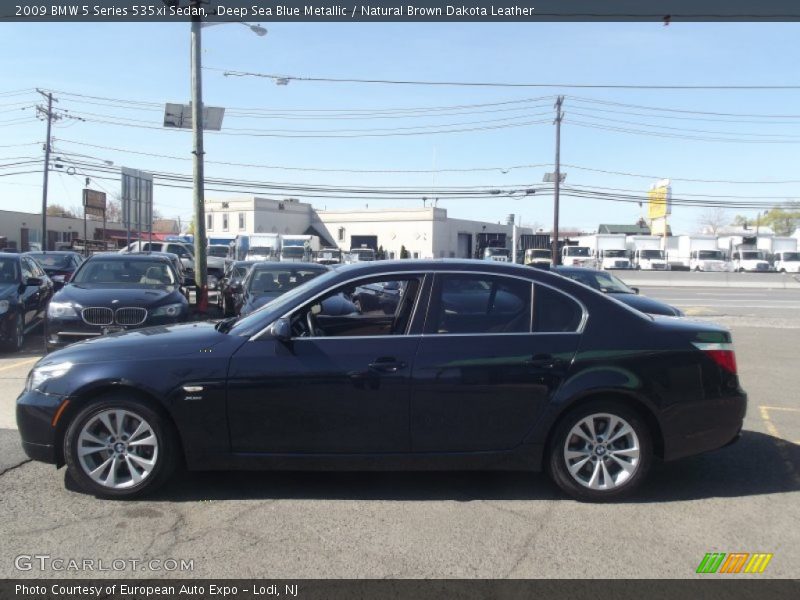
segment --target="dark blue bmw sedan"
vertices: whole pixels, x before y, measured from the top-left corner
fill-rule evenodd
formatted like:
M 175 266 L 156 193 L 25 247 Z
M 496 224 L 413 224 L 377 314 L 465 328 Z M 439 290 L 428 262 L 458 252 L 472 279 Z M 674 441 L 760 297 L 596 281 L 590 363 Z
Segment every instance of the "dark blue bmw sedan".
M 25 451 L 33 459 L 67 466 L 73 479 L 86 491 L 104 497 L 135 497 L 157 489 L 184 458 L 189 469 L 484 469 L 546 470 L 566 493 L 581 500 L 610 501 L 631 493 L 642 483 L 654 459 L 672 460 L 725 446 L 738 438 L 746 410 L 746 393 L 740 388 L 730 332 L 714 324 L 646 315 L 570 279 L 527 267 L 497 262 L 404 260 L 361 263 L 330 271 L 291 290 L 246 317 L 211 323 L 158 326 L 95 339 L 52 353 L 35 364 L 17 404 L 17 419 Z M 327 298 L 349 298 L 371 284 L 402 291 L 392 312 L 351 302 L 355 310 L 329 312 L 325 307 Z

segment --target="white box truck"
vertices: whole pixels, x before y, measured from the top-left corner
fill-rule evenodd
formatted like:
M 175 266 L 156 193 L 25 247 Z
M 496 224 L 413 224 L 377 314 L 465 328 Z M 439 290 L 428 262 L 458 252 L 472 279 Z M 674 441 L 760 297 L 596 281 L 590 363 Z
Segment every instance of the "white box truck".
M 633 235 L 626 238 L 626 244 L 632 263 L 633 268 L 639 270 L 668 270 L 669 266 L 666 260 L 665 251 L 661 248 L 664 241 L 661 236 L 645 235 Z
M 770 265 L 767 259 L 767 251 L 759 249 L 759 239 L 761 236 L 754 235 L 750 236 L 736 235 L 728 236 L 720 237 L 718 241 L 718 246 L 722 249 L 728 252 L 732 266 L 732 270 L 736 272 L 766 272 L 770 270 Z M 770 238 L 774 236 L 762 236 L 765 238 Z M 766 242 L 761 241 L 762 245 Z
M 724 253 L 718 246 L 717 236 L 695 234 L 678 236 L 677 250 L 668 251 L 668 261 L 672 269 L 680 269 L 696 271 L 704 271 L 727 272 L 731 271 L 731 266 Z
M 563 246 L 561 254 L 561 263 L 566 266 L 595 267 L 595 262 L 591 255 L 591 249 L 587 246 L 581 245 L 580 239 L 578 245 L 567 245 Z
M 319 237 L 314 235 L 283 235 L 281 239 L 280 262 L 306 262 L 311 261 L 312 257 L 320 248 L 320 244 Z
M 275 261 L 279 260 L 280 252 L 280 234 L 241 234 L 236 237 L 235 242 L 235 256 L 236 260 L 252 260 Z
M 580 246 L 587 246 L 590 250 L 590 256 L 595 265 L 587 265 L 602 269 L 630 269 L 631 265 L 626 246 L 626 238 L 624 234 L 595 234 L 587 236 L 581 236 L 578 240 Z
M 800 259 L 798 259 L 798 239 L 793 237 L 779 236 L 770 236 L 768 237 L 760 237 L 757 241 L 757 248 L 766 253 L 766 259 L 770 262 L 772 271 L 783 272 L 796 273 L 800 272 Z

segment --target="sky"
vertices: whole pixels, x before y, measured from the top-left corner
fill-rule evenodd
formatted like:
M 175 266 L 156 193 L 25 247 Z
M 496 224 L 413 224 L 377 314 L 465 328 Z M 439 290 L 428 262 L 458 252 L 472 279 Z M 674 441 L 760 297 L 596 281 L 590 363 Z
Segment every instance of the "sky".
M 260 23 L 270 31 L 264 38 L 232 23 L 203 29 L 204 104 L 227 108 L 222 133 L 206 133 L 206 177 L 300 184 L 432 189 L 454 187 L 540 189 L 539 195 L 438 200 L 451 217 L 499 222 L 514 213 L 522 224 L 551 227 L 554 206 L 542 180 L 555 156 L 554 95 L 565 94 L 561 149 L 565 185 L 626 190 L 623 194 L 644 195 L 657 178 L 672 178 L 673 196 L 708 195 L 757 197 L 766 203 L 800 198 L 800 185 L 767 182 L 799 179 L 800 90 L 646 90 L 552 87 L 535 88 L 377 85 L 294 81 L 282 86 L 267 78 L 223 76 L 223 70 L 309 77 L 558 84 L 685 85 L 800 85 L 800 49 L 797 24 L 645 23 Z M 190 91 L 189 24 L 176 23 L 3 23 L 0 44 L 0 209 L 39 212 L 41 205 L 41 165 L 14 167 L 12 163 L 41 157 L 46 125 L 36 118 L 33 106 L 43 99 L 32 88 L 54 90 L 58 108 L 87 119 L 64 118 L 53 127 L 54 154 L 65 167 L 51 172 L 49 203 L 79 207 L 86 169 L 65 169 L 75 161 L 191 175 L 191 133 L 162 128 L 164 102 L 188 103 Z M 634 223 L 646 211 L 635 202 L 615 202 L 589 197 L 562 197 L 560 224 L 594 231 L 599 223 Z M 306 199 L 319 209 L 422 207 L 422 194 L 390 200 L 366 197 Z M 156 186 L 154 205 L 163 216 L 191 220 L 191 190 Z M 699 219 L 709 209 L 676 206 L 670 223 L 676 233 L 699 231 Z M 279 137 L 309 130 L 370 130 L 379 137 Z M 425 115 L 400 109 L 477 105 L 492 105 Z M 121 183 L 112 179 L 92 178 L 91 187 L 117 195 Z M 752 184 L 692 182 L 685 179 L 764 182 Z M 207 190 L 207 198 L 235 197 L 237 193 Z M 756 210 L 731 210 L 727 213 L 754 216 Z M 390 118 L 376 118 L 374 111 L 389 110 Z M 442 129 L 482 129 L 435 134 Z M 135 127 L 97 122 L 112 119 Z M 756 117 L 704 115 L 710 112 Z M 340 111 L 335 119 L 320 111 Z M 120 104 L 117 99 L 151 104 Z M 221 165 L 213 161 L 261 166 Z M 614 175 L 610 171 L 644 176 Z

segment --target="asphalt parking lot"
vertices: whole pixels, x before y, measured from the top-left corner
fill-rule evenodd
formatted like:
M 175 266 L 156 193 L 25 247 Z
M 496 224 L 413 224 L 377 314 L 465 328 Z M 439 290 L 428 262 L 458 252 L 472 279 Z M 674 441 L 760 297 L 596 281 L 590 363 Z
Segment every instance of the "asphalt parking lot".
M 22 355 L 0 355 L 0 577 L 110 576 L 141 577 L 272 577 L 443 578 L 450 577 L 691 578 L 707 552 L 763 552 L 775 554 L 762 577 L 795 577 L 800 559 L 800 393 L 797 355 L 800 324 L 800 290 L 642 288 L 643 293 L 676 304 L 692 317 L 719 321 L 732 328 L 742 384 L 751 398 L 744 433 L 738 444 L 701 456 L 656 466 L 640 494 L 622 504 L 594 505 L 565 500 L 544 475 L 520 473 L 201 473 L 181 475 L 156 497 L 145 501 L 118 502 L 99 500 L 72 490 L 63 470 L 25 460 L 14 424 L 14 401 L 33 362 L 40 356 L 41 338 L 33 335 Z M 132 570 L 96 573 L 16 570 L 15 556 L 35 554 L 67 559 L 192 559 L 192 573 Z

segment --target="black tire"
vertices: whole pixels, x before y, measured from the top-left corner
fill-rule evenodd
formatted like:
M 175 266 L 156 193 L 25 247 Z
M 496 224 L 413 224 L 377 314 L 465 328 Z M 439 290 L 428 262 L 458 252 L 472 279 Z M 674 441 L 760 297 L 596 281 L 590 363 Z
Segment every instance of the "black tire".
M 101 396 L 93 400 L 76 415 L 68 425 L 64 439 L 64 457 L 70 476 L 81 489 L 102 498 L 115 499 L 127 499 L 140 497 L 155 491 L 171 476 L 179 462 L 180 451 L 172 425 L 162 411 L 154 408 L 140 399 L 121 391 Z M 109 410 L 123 410 L 144 420 L 150 427 L 157 440 L 157 452 L 154 465 L 148 474 L 138 483 L 122 488 L 115 488 L 102 485 L 90 477 L 81 463 L 78 454 L 81 430 L 98 415 Z M 122 474 L 129 471 L 127 467 L 120 464 Z M 101 461 L 106 455 L 101 455 Z
M 13 337 L 2 345 L 2 349 L 7 352 L 13 353 L 17 353 L 21 351 L 24 345 L 24 321 L 22 313 L 17 313 L 14 325 Z
M 633 493 L 644 480 L 653 460 L 652 434 L 648 426 L 639 413 L 621 402 L 610 400 L 600 400 L 587 403 L 569 412 L 558 422 L 548 450 L 546 465 L 548 471 L 553 480 L 565 493 L 580 501 L 595 502 L 606 502 L 619 500 Z M 639 456 L 634 471 L 623 481 L 608 489 L 591 489 L 570 472 L 565 453 L 569 436 L 571 442 L 581 439 L 570 435 L 571 430 L 587 417 L 593 415 L 610 415 L 627 422 L 638 440 Z M 604 455 L 599 460 L 604 460 L 608 467 L 607 472 L 617 468 L 610 456 L 605 457 L 605 453 L 613 453 L 604 446 Z M 598 462 L 596 457 L 585 464 L 589 471 L 593 469 L 592 465 Z M 619 426 L 614 429 L 619 432 Z

